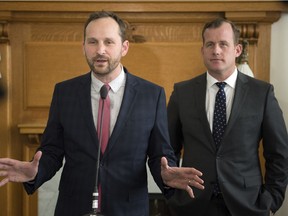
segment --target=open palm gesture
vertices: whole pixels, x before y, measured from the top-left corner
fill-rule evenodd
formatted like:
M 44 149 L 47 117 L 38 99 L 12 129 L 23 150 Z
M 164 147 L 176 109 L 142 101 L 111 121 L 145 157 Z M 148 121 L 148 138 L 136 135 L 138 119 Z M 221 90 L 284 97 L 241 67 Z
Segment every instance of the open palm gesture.
M 30 162 L 21 161 L 13 159 L 7 158 L 0 158 L 0 177 L 4 177 L 5 178 L 0 181 L 0 187 L 8 183 L 9 182 L 25 182 L 30 181 L 34 179 L 38 172 L 38 169 L 39 161 L 42 155 L 42 151 L 38 151 L 34 156 L 33 160 Z

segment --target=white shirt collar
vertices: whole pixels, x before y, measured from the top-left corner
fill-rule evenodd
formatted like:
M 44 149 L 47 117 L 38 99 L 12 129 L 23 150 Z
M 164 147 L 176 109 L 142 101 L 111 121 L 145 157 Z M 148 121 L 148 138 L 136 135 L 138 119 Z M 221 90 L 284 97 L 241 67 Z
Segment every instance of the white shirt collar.
M 124 69 L 125 68 L 121 67 L 122 68 L 120 74 L 113 80 L 109 83 L 108 83 L 110 87 L 113 92 L 117 92 L 123 84 L 125 84 L 126 77 L 125 74 Z M 93 74 L 93 72 L 91 72 L 91 83 L 92 85 L 96 91 L 96 92 L 100 92 L 100 90 L 104 83 L 96 78 Z
M 233 73 L 225 80 L 222 82 L 226 82 L 226 84 L 228 84 L 231 88 L 235 89 L 236 83 L 238 72 L 237 68 L 235 66 L 235 69 Z M 207 88 L 209 88 L 213 86 L 216 82 L 220 82 L 217 80 L 208 73 L 208 71 L 206 72 L 207 76 Z

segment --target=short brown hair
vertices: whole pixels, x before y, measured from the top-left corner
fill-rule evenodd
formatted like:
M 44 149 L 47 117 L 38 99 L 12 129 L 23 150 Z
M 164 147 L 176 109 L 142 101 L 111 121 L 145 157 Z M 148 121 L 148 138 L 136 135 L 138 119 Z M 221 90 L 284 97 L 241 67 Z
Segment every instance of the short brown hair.
M 204 34 L 206 30 L 212 28 L 216 28 L 220 27 L 223 23 L 229 23 L 231 26 L 233 31 L 234 37 L 234 43 L 235 45 L 239 43 L 240 33 L 240 31 L 234 23 L 224 18 L 217 18 L 212 21 L 205 24 L 202 31 L 202 39 L 204 44 L 205 37 L 204 39 Z
M 109 11 L 98 11 L 93 13 L 89 16 L 89 17 L 84 26 L 84 41 L 86 37 L 86 29 L 89 23 L 95 20 L 102 18 L 107 18 L 109 17 L 115 20 L 119 26 L 119 34 L 122 40 L 123 43 L 127 38 L 126 32 L 127 28 L 127 23 L 114 13 Z

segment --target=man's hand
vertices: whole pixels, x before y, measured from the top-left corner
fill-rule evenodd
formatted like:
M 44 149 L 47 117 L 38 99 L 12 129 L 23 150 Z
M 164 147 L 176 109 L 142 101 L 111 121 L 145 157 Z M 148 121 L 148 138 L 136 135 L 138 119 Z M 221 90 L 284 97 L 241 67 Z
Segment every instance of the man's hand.
M 199 189 L 203 190 L 204 188 L 203 183 L 205 182 L 199 177 L 202 176 L 202 173 L 194 168 L 184 167 L 170 167 L 169 168 L 167 159 L 163 156 L 161 159 L 161 175 L 163 180 L 165 184 L 171 187 L 179 189 L 186 190 L 190 197 L 194 198 L 193 188 L 192 190 L 191 186 L 193 186 Z
M 36 176 L 38 172 L 38 167 L 40 159 L 42 155 L 42 151 L 38 151 L 34 156 L 33 161 L 29 162 L 20 161 L 8 158 L 0 158 L 0 177 L 4 177 L 5 178 L 0 181 L 0 187 L 8 183 L 9 182 L 25 182 L 33 180 Z

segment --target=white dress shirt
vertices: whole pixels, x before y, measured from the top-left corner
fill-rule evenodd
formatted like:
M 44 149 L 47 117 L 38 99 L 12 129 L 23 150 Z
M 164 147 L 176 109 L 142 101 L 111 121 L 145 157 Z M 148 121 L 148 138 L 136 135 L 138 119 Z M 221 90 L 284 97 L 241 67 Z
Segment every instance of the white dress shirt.
M 207 72 L 207 77 L 206 98 L 206 108 L 207 118 L 210 125 L 211 132 L 212 132 L 213 124 L 213 119 L 215 102 L 215 98 L 217 93 L 219 89 L 217 85 L 215 83 L 219 82 Z M 225 80 L 222 82 L 226 82 L 226 85 L 224 89 L 226 96 L 226 110 L 227 122 L 228 122 L 230 115 L 233 102 L 234 94 L 235 94 L 235 90 L 237 75 L 238 72 L 236 66 L 235 69 L 233 73 Z
M 122 101 L 125 87 L 126 79 L 126 75 L 122 66 L 122 70 L 120 74 L 114 80 L 109 83 L 108 83 L 111 88 L 108 93 L 110 100 L 110 136 L 112 133 L 118 116 Z M 104 83 L 97 79 L 93 74 L 93 72 L 91 72 L 91 96 L 92 110 L 95 127 L 97 130 L 98 109 L 99 106 L 100 90 Z

